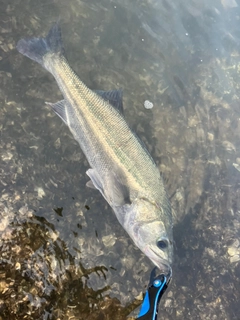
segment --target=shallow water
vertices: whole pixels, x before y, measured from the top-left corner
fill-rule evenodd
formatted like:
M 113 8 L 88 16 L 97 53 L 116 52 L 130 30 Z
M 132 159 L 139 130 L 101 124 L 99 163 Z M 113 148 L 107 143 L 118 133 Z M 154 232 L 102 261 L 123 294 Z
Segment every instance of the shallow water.
M 239 319 L 240 279 L 240 176 L 239 47 L 240 13 L 238 2 L 233 0 L 211 1 L 122 1 L 40 1 L 17 0 L 0 2 L 0 110 L 1 148 L 0 187 L 1 192 L 0 213 L 1 252 L 0 275 L 0 319 L 123 319 L 141 303 L 139 294 L 145 291 L 153 265 L 133 244 L 99 193 L 86 187 L 88 165 L 79 147 L 64 124 L 43 102 L 61 100 L 61 95 L 52 77 L 38 65 L 20 55 L 15 49 L 16 42 L 22 37 L 45 35 L 53 23 L 60 17 L 64 44 L 70 64 L 90 88 L 108 90 L 121 87 L 124 91 L 124 104 L 126 119 L 142 139 L 160 167 L 174 211 L 174 233 L 175 247 L 172 283 L 161 301 L 159 319 Z M 148 99 L 153 105 L 153 109 L 144 109 L 144 103 Z

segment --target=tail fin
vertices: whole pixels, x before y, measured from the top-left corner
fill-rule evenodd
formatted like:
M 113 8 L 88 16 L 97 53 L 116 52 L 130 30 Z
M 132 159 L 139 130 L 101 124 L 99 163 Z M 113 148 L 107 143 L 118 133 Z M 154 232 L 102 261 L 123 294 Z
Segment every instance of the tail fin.
M 64 50 L 61 37 L 61 30 L 58 23 L 55 23 L 51 29 L 46 37 L 47 38 L 38 38 L 22 39 L 18 41 L 17 46 L 17 50 L 22 54 L 39 63 L 44 67 L 44 63 L 43 58 L 47 53 L 54 53 L 60 55 L 64 54 Z

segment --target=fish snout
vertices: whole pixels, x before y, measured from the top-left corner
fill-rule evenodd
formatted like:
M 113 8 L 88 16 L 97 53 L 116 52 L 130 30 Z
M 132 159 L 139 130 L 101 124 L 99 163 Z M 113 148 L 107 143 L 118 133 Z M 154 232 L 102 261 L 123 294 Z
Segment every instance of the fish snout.
M 147 248 L 147 252 L 146 254 L 149 258 L 154 264 L 161 272 L 161 273 L 165 275 L 165 276 L 170 278 L 172 274 L 172 268 L 170 264 L 171 260 L 170 262 L 166 259 L 162 257 L 158 254 L 151 248 Z

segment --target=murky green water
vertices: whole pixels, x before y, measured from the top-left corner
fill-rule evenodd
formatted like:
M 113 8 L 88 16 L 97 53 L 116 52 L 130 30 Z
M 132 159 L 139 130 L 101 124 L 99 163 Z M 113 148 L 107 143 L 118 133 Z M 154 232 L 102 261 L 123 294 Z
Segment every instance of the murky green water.
M 0 177 L 1 200 L 0 205 L 0 319 L 126 319 L 128 314 L 140 304 L 139 294 L 145 291 L 153 265 L 133 244 L 99 193 L 86 187 L 88 165 L 79 147 L 64 124 L 43 102 L 58 101 L 61 95 L 52 77 L 39 66 L 19 54 L 15 49 L 16 41 L 23 37 L 45 35 L 53 23 L 60 17 L 63 37 L 68 59 L 81 78 L 90 88 L 108 90 L 121 87 L 124 91 L 124 103 L 126 119 L 140 136 L 159 165 L 175 212 L 174 231 L 175 247 L 172 283 L 161 302 L 159 319 L 207 319 L 230 320 L 239 319 L 240 279 L 240 106 L 240 71 L 239 47 L 240 13 L 238 2 L 234 0 L 210 1 L 131 1 L 100 1 L 13 0 L 0 2 L 0 152 L 1 156 Z M 148 110 L 144 108 L 144 100 L 153 102 L 153 108 Z

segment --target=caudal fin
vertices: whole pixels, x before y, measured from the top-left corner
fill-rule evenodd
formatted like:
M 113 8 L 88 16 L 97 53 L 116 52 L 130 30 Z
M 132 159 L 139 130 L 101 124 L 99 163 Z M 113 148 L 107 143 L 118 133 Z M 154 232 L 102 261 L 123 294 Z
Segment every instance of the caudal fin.
M 54 53 L 60 55 L 64 53 L 64 50 L 62 42 L 61 34 L 61 30 L 58 23 L 55 23 L 51 29 L 46 37 L 47 38 L 38 38 L 22 39 L 18 41 L 17 46 L 17 50 L 22 54 L 39 63 L 43 66 L 44 66 L 44 61 L 43 57 L 48 53 Z

